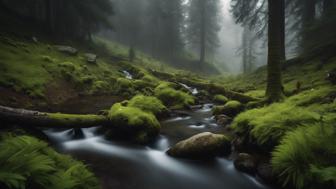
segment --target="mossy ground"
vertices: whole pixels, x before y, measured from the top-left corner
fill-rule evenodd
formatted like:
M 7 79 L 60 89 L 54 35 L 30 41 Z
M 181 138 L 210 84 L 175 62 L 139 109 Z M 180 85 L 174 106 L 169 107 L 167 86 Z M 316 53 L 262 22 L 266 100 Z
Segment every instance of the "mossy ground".
M 240 114 L 235 118 L 231 127 L 237 134 L 241 138 L 248 144 L 255 144 L 265 152 L 273 154 L 271 159 L 273 170 L 279 177 L 278 182 L 281 184 L 299 189 L 306 188 L 332 188 L 336 186 L 335 178 L 330 175 L 335 175 L 335 162 L 334 160 L 336 149 L 334 145 L 336 136 L 335 128 L 334 128 L 336 117 L 336 90 L 335 86 L 325 79 L 328 72 L 336 68 L 336 58 L 330 60 L 327 64 L 321 66 L 318 59 L 306 63 L 289 65 L 283 72 L 283 79 L 286 98 L 281 102 L 269 105 L 262 103 L 254 105 L 263 107 L 249 106 L 250 109 Z M 257 97 L 264 97 L 265 80 L 260 79 L 266 77 L 265 69 L 261 68 L 254 73 L 234 79 L 223 80 L 222 83 L 226 83 L 229 88 Z

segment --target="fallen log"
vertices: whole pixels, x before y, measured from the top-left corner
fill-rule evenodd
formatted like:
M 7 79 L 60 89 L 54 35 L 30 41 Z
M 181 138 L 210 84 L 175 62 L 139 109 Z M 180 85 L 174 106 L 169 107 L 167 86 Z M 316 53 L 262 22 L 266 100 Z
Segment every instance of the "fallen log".
M 108 122 L 108 117 L 101 115 L 82 115 L 70 114 L 52 113 L 48 113 L 36 111 L 27 110 L 23 109 L 18 109 L 2 106 L 0 106 L 0 123 L 12 123 L 22 125 L 26 125 L 45 128 L 85 128 L 97 126 L 102 125 Z

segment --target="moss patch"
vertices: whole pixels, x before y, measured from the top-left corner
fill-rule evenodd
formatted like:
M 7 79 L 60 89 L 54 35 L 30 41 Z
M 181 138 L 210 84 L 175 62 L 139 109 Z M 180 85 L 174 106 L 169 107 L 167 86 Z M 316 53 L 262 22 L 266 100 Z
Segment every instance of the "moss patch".
M 155 88 L 155 96 L 159 99 L 167 106 L 171 108 L 176 109 L 186 108 L 191 105 L 195 103 L 195 101 L 194 97 L 187 93 L 173 88 L 173 87 L 177 86 L 173 83 L 164 82 Z
M 113 105 L 108 115 L 111 126 L 110 125 L 111 132 L 106 135 L 128 138 L 140 143 L 145 143 L 151 140 L 155 136 L 159 133 L 160 128 L 160 124 L 156 118 L 152 113 L 145 112 L 138 108 L 134 107 L 126 107 L 119 103 Z
M 152 113 L 157 116 L 164 116 L 166 113 L 167 115 L 168 110 L 165 105 L 163 105 L 161 101 L 155 97 L 151 97 L 142 95 L 137 95 L 130 100 L 127 105 L 129 107 L 133 107 L 138 108 L 144 111 Z
M 228 98 L 223 95 L 215 95 L 213 99 L 214 101 L 214 102 L 222 104 L 226 104 L 229 100 Z
M 244 106 L 238 101 L 229 101 L 223 106 L 218 106 L 214 107 L 213 112 L 214 115 L 224 114 L 231 117 L 234 117 L 241 112 L 244 108 Z

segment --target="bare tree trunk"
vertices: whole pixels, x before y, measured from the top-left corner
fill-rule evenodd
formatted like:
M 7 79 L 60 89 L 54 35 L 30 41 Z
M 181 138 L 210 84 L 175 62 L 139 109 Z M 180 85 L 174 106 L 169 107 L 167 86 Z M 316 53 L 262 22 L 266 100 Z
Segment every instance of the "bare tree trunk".
M 301 45 L 303 52 L 304 53 L 308 53 L 310 48 L 309 47 L 310 34 L 309 29 L 312 25 L 315 18 L 315 7 L 316 1 L 314 0 L 305 0 L 303 7 L 303 20 L 302 37 L 302 41 Z
M 269 16 L 268 25 L 268 62 L 267 71 L 268 69 L 267 84 L 266 95 L 270 102 L 275 102 L 281 100 L 283 97 L 283 91 L 281 75 L 281 67 L 284 61 L 284 35 L 283 37 L 284 29 L 284 4 L 284 0 L 269 0 L 268 7 Z
M 205 3 L 207 3 L 203 0 L 201 0 L 201 31 L 200 36 L 201 34 L 200 39 L 201 42 L 200 47 L 200 64 L 204 64 L 205 60 L 206 43 L 206 30 L 205 15 L 206 17 L 205 13 L 206 9 L 205 11 Z

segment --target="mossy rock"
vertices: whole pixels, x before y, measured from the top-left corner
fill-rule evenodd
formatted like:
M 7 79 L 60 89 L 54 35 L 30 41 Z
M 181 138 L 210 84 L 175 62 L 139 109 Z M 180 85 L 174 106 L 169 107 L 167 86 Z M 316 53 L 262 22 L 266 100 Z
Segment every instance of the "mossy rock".
M 128 108 L 129 107 L 133 107 L 138 108 L 144 111 L 152 113 L 156 116 L 159 117 L 166 117 L 169 112 L 167 108 L 160 100 L 155 97 L 146 96 L 142 95 L 138 95 L 134 97 L 127 103 Z
M 216 106 L 213 111 L 213 114 L 216 115 L 224 114 L 231 117 L 235 117 L 237 115 L 242 111 L 244 110 L 244 105 L 242 104 L 238 101 L 229 101 L 223 106 Z
M 191 138 L 182 141 L 178 143 L 171 148 L 167 151 L 167 154 L 171 156 L 183 158 L 199 159 L 206 158 L 213 158 L 220 155 L 228 155 L 231 151 L 231 144 L 230 140 L 227 136 L 219 134 L 215 134 L 208 132 L 204 132 L 191 137 Z
M 228 98 L 223 95 L 215 95 L 213 99 L 215 103 L 224 104 L 225 104 L 230 100 Z
M 130 95 L 133 94 L 135 89 L 134 90 L 134 85 L 132 81 L 132 80 L 127 79 L 123 78 L 118 78 L 115 85 L 115 92 L 118 94 L 126 94 Z
M 173 109 L 180 109 L 187 108 L 195 103 L 195 101 L 194 97 L 187 93 L 173 88 L 174 84 L 175 83 L 165 83 L 167 82 L 160 84 L 159 86 L 155 88 L 155 96 L 159 99 L 167 106 Z
M 126 107 L 119 103 L 113 105 L 108 114 L 109 122 L 106 128 L 109 131 L 106 133 L 108 137 L 115 137 L 132 140 L 138 143 L 146 143 L 150 141 L 159 133 L 160 129 L 160 123 L 152 113 L 147 112 L 135 107 Z

